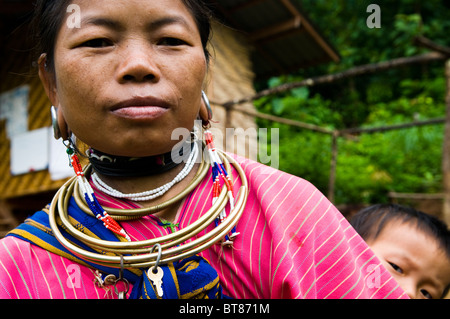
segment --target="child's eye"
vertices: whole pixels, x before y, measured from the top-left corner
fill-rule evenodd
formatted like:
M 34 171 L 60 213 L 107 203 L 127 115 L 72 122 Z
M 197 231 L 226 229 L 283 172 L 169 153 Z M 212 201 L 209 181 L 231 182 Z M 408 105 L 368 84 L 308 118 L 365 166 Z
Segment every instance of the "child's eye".
M 401 274 L 403 274 L 403 272 L 402 268 L 401 268 L 397 265 L 391 262 L 389 262 L 390 266 L 397 272 Z
M 79 46 L 85 47 L 98 48 L 100 48 L 107 47 L 113 45 L 111 41 L 107 39 L 103 38 L 98 38 L 94 39 L 86 41 Z
M 433 299 L 432 295 L 426 290 L 425 289 L 421 289 L 420 291 L 423 296 L 427 299 Z

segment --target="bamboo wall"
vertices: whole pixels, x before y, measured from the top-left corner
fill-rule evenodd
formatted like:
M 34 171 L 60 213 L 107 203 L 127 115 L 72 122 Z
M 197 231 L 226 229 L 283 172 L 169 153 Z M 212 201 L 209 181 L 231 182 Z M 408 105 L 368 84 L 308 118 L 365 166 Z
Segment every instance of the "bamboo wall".
M 18 38 L 14 38 L 5 46 L 11 50 L 9 55 L 6 55 L 6 60 L 2 67 L 0 81 L 0 93 L 10 90 L 19 86 L 27 84 L 30 88 L 28 110 L 28 131 L 33 130 L 51 125 L 50 114 L 50 103 L 47 97 L 36 73 L 32 68 L 30 62 L 30 51 L 16 48 L 26 48 L 26 44 L 20 43 Z M 47 170 L 34 172 L 28 174 L 16 176 L 12 176 L 10 172 L 10 140 L 7 135 L 6 128 L 6 120 L 1 120 L 0 126 L 0 200 L 24 196 L 57 189 L 62 183 L 61 181 L 52 181 Z

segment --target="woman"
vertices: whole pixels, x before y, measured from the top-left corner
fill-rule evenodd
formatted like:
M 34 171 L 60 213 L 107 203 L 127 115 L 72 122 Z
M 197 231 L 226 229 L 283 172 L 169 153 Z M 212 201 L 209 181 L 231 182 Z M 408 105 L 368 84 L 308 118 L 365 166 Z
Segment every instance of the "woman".
M 227 155 L 215 150 L 207 128 L 211 115 L 207 98 L 202 92 L 208 65 L 209 14 L 200 0 L 57 1 L 37 1 L 38 38 L 42 46 L 39 61 L 39 74 L 54 108 L 53 112 L 54 128 L 64 138 L 72 164 L 78 177 L 60 189 L 49 207 L 36 215 L 0 242 L 0 296 L 7 298 L 217 298 L 226 296 L 239 298 L 401 298 L 404 293 L 341 214 L 308 182 L 243 158 Z M 185 137 L 174 141 L 171 134 L 178 129 L 191 131 L 198 116 L 205 129 L 204 147 L 194 139 L 201 136 L 200 132 L 193 131 L 193 142 Z M 82 172 L 75 138 L 87 145 L 90 168 Z M 79 28 L 70 19 L 77 8 L 81 18 Z

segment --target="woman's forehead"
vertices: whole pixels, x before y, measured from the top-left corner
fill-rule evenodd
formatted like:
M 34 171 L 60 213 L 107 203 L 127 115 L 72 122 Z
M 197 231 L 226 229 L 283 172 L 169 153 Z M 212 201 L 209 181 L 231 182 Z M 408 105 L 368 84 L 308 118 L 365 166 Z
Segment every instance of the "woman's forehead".
M 171 23 L 178 23 L 191 27 L 195 22 L 194 18 L 188 8 L 184 5 L 183 1 L 177 0 L 154 0 L 150 1 L 140 0 L 113 0 L 99 0 L 93 1 L 81 0 L 77 0 L 70 3 L 67 9 L 66 19 L 67 21 L 66 25 L 71 25 L 75 28 L 79 28 L 85 25 L 96 24 L 105 24 L 110 21 L 119 22 L 123 24 L 130 23 L 135 23 L 143 21 L 150 27 L 157 27 L 162 24 Z M 79 19 L 79 24 L 74 23 L 76 19 Z

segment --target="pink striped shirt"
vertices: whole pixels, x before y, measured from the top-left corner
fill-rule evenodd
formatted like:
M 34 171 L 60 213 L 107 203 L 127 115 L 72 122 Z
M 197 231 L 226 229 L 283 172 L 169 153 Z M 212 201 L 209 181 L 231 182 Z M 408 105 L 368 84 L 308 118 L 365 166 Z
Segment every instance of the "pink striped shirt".
M 407 298 L 407 296 L 374 255 L 367 245 L 337 210 L 315 187 L 305 180 L 240 157 L 235 157 L 244 170 L 249 182 L 249 195 L 245 210 L 237 225 L 237 230 L 241 234 L 236 238 L 232 249 L 216 244 L 201 253 L 218 272 L 225 294 L 234 298 L 383 298 Z M 95 271 L 13 237 L 8 237 L 0 241 L 0 298 L 117 298 L 111 287 L 98 288 L 94 282 Z M 184 201 L 178 211 L 175 222 L 180 230 L 198 219 L 211 205 L 212 180 L 210 174 Z M 164 227 L 156 216 L 147 216 L 138 220 L 121 223 L 133 240 L 140 240 L 162 236 L 171 232 L 170 227 Z M 134 207 L 134 203 L 117 201 L 102 194 L 98 194 L 101 204 L 107 206 Z M 238 186 L 237 172 L 232 172 Z M 206 231 L 212 229 L 212 224 Z

